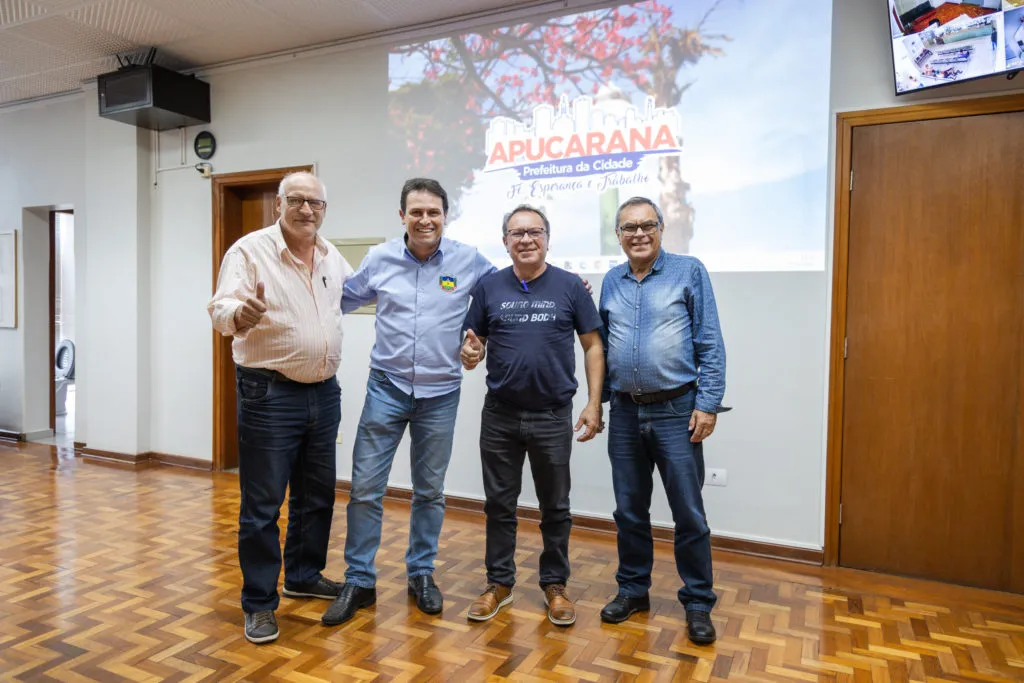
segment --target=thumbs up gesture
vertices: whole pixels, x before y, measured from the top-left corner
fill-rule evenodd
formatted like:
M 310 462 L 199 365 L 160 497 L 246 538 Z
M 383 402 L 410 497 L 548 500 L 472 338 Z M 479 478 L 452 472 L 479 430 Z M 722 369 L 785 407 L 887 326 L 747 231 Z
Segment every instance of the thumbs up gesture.
M 236 309 L 234 317 L 236 329 L 239 333 L 251 328 L 258 324 L 266 312 L 267 308 L 264 283 L 262 281 L 257 283 L 255 297 L 247 297 L 240 306 Z
M 461 358 L 463 366 L 466 370 L 471 370 L 475 368 L 484 357 L 484 340 L 480 339 L 471 328 L 467 332 L 461 351 Z

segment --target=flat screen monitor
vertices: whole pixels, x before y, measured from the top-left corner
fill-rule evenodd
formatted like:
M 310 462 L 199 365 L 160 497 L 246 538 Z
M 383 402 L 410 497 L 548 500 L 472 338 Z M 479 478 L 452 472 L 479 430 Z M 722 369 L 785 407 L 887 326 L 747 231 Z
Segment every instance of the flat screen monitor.
M 1024 0 L 887 0 L 888 4 L 896 95 L 990 76 L 1014 74 L 1024 67 Z

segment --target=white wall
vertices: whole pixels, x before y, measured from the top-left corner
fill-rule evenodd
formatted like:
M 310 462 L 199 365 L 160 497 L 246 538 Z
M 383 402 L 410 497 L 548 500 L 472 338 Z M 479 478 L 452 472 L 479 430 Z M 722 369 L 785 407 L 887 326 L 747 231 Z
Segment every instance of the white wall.
M 378 49 L 295 61 L 209 76 L 212 95 L 213 124 L 205 127 L 217 135 L 218 150 L 211 162 L 218 173 L 314 163 L 328 190 L 329 209 L 322 233 L 326 237 L 377 235 L 392 237 L 402 230 L 397 215 L 401 178 L 382 164 L 379 146 L 386 117 L 387 51 Z M 210 256 L 212 249 L 212 213 L 210 181 L 201 178 L 190 166 L 198 161 L 189 149 L 197 128 L 189 130 L 188 168 L 160 173 L 153 193 L 152 274 L 152 451 L 209 459 L 212 440 L 212 379 L 211 326 L 205 307 L 213 288 Z M 351 316 L 345 322 L 343 393 L 343 433 L 353 433 L 364 385 L 354 378 L 364 369 L 373 337 L 371 317 Z M 176 131 L 161 135 L 161 167 L 181 165 L 180 144 Z M 349 361 L 357 367 L 349 374 Z
M 23 420 L 26 434 L 41 437 L 49 436 L 49 373 L 52 366 L 49 360 L 49 207 L 27 208 L 22 212 L 21 257 L 24 267 L 20 292 L 21 303 L 19 324 L 23 331 L 25 362 L 23 401 Z
M 729 486 L 706 491 L 709 514 L 717 533 L 813 547 L 819 545 L 824 365 L 825 284 L 824 273 L 752 274 L 714 274 L 729 356 L 727 403 L 735 406 L 706 448 L 709 465 L 729 469 Z M 267 65 L 210 76 L 218 150 L 213 162 L 216 173 L 314 163 L 328 188 L 330 205 L 322 233 L 328 237 L 381 236 L 387 238 L 402 234 L 397 212 L 402 173 L 389 167 L 380 149 L 386 123 L 386 50 L 373 49 Z M 152 451 L 209 459 L 212 436 L 210 326 L 204 308 L 212 286 L 209 268 L 211 211 L 209 183 L 189 168 L 160 172 L 154 192 L 152 272 Z M 339 448 L 339 477 L 350 477 L 352 443 L 361 410 L 373 333 L 373 318 L 351 315 L 345 319 L 342 444 Z M 465 379 L 447 488 L 450 494 L 482 498 L 478 445 L 479 413 L 485 391 L 482 371 Z M 573 509 L 609 518 L 614 506 L 605 435 L 575 448 Z M 171 131 L 160 138 L 162 168 L 181 164 L 180 135 Z M 391 478 L 393 486 L 410 486 L 408 439 L 399 448 Z M 653 516 L 667 524 L 672 518 L 663 494 L 657 494 Z M 531 485 L 526 481 L 522 503 L 536 504 Z M 590 275 L 597 295 L 601 276 Z M 578 374 L 584 387 L 582 358 L 578 359 Z M 182 359 L 188 359 L 188 374 L 183 376 Z M 352 105 L 351 93 L 359 93 L 358 106 Z
M 85 119 L 82 114 L 83 96 L 0 113 L 0 226 L 19 230 L 19 326 L 14 329 L 0 329 L 0 429 L 23 433 L 49 429 L 48 386 L 52 359 L 48 358 L 48 315 L 39 317 L 25 307 L 43 305 L 47 311 L 46 292 L 40 293 L 38 286 L 48 287 L 45 274 L 40 281 L 39 271 L 48 272 L 48 249 L 37 250 L 38 238 L 45 240 L 48 227 L 48 210 L 53 207 L 67 208 L 83 205 L 85 195 L 84 179 Z M 78 288 L 81 292 L 84 274 L 79 272 Z M 39 354 L 40 345 L 47 350 Z
M 150 138 L 147 131 L 97 117 L 94 109 L 85 112 L 87 141 L 85 162 L 86 200 L 84 211 L 91 227 L 85 247 L 85 268 L 89 272 L 87 287 L 79 289 L 91 315 L 79 323 L 81 345 L 86 347 L 79 359 L 94 381 L 87 395 L 76 400 L 76 410 L 81 404 L 91 424 L 87 445 L 96 450 L 134 454 L 149 450 L 150 383 L 149 378 L 149 286 L 150 198 L 147 179 L 151 161 L 148 147 Z
M 0 114 L 0 224 L 21 225 L 23 207 L 75 206 L 79 367 L 78 435 L 87 421 L 91 448 L 132 453 L 153 451 L 209 460 L 212 437 L 211 327 L 204 307 L 212 289 L 211 185 L 189 167 L 161 172 L 153 186 L 151 134 L 96 117 L 94 99 L 86 97 Z M 704 489 L 710 520 L 716 533 L 820 549 L 823 532 L 829 273 L 714 273 L 728 353 L 727 404 L 733 406 L 706 447 L 707 465 L 729 470 L 729 486 Z M 207 76 L 213 93 L 213 130 L 219 141 L 213 164 L 217 173 L 314 163 L 329 189 L 330 206 L 324 236 L 400 235 L 397 209 L 402 173 L 387 166 L 379 151 L 386 118 L 386 49 L 374 48 L 218 71 Z M 925 96 L 894 97 L 885 3 L 834 0 L 831 111 L 911 104 Z M 342 443 L 338 450 L 339 474 L 350 476 L 352 442 L 362 405 L 373 329 L 371 316 L 345 318 Z M 478 417 L 484 391 L 482 371 L 466 378 L 447 490 L 453 494 L 482 498 L 478 449 Z M 613 507 L 604 435 L 575 448 L 573 508 L 608 518 Z M 24 431 L 26 343 L 21 330 L 0 330 L 0 428 Z M 988 80 L 928 93 L 933 99 L 1006 89 L 1006 81 Z M 177 132 L 161 136 L 160 167 L 181 164 Z M 409 486 L 408 441 L 397 455 L 391 484 Z M 668 507 L 659 492 L 653 513 L 656 522 L 670 522 Z M 822 219 L 822 240 L 831 240 L 831 213 Z M 522 502 L 535 501 L 527 478 Z M 189 149 L 186 167 L 197 162 Z M 599 277 L 591 276 L 597 294 Z

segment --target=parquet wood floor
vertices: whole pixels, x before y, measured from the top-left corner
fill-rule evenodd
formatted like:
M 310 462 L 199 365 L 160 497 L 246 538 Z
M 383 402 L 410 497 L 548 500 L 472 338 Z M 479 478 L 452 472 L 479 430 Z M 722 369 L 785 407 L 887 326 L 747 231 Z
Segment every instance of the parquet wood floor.
M 383 546 L 378 557 L 378 604 L 341 627 L 325 628 L 318 622 L 327 601 L 282 599 L 278 617 L 282 636 L 274 645 L 254 646 L 243 638 L 235 541 L 238 494 L 235 476 L 159 466 L 136 468 L 83 462 L 66 450 L 0 443 L 0 680 L 7 681 L 499 681 L 931 681 L 1024 680 L 1024 597 L 883 576 L 716 553 L 716 583 L 721 599 L 713 617 L 721 637 L 713 647 L 695 647 L 686 640 L 684 611 L 674 598 L 677 585 L 669 545 L 658 543 L 651 613 L 617 626 L 602 625 L 597 612 L 614 593 L 614 536 L 574 531 L 571 547 L 574 577 L 569 587 L 580 617 L 574 627 L 563 630 L 546 622 L 541 594 L 535 585 L 540 539 L 535 523 L 522 523 L 517 560 L 520 571 L 515 603 L 488 624 L 467 623 L 464 612 L 483 586 L 483 518 L 476 514 L 451 511 L 445 521 L 436 578 L 445 595 L 445 612 L 433 618 L 420 613 L 406 596 L 403 557 L 408 530 L 408 504 L 387 503 Z M 343 571 L 344 501 L 339 499 L 327 576 L 340 579 Z

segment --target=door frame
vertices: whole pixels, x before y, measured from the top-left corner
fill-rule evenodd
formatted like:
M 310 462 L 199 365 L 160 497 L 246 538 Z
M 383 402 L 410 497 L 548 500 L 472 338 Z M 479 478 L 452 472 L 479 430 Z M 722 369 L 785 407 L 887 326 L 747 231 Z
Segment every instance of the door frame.
M 1011 95 L 955 100 L 909 106 L 836 113 L 836 164 L 834 197 L 833 250 L 827 431 L 824 565 L 837 567 L 839 559 L 841 482 L 842 478 L 843 435 L 846 321 L 847 313 L 850 199 L 851 184 L 856 181 L 852 176 L 852 140 L 854 128 L 865 126 L 953 118 L 1024 111 L 1024 93 Z M 1022 422 L 1020 443 L 1024 443 L 1024 420 Z
M 213 214 L 212 237 L 212 275 L 211 296 L 216 290 L 218 275 L 223 258 L 230 246 L 226 224 L 228 211 L 226 203 L 228 193 L 242 187 L 278 182 L 285 174 L 301 171 L 314 172 L 314 164 L 220 174 L 213 174 L 211 185 Z M 233 363 L 229 347 L 222 343 L 222 335 L 213 330 L 213 372 L 212 395 L 213 419 L 212 470 L 223 471 L 227 434 L 223 427 L 225 420 L 237 421 L 236 407 L 224 405 L 226 372 Z

